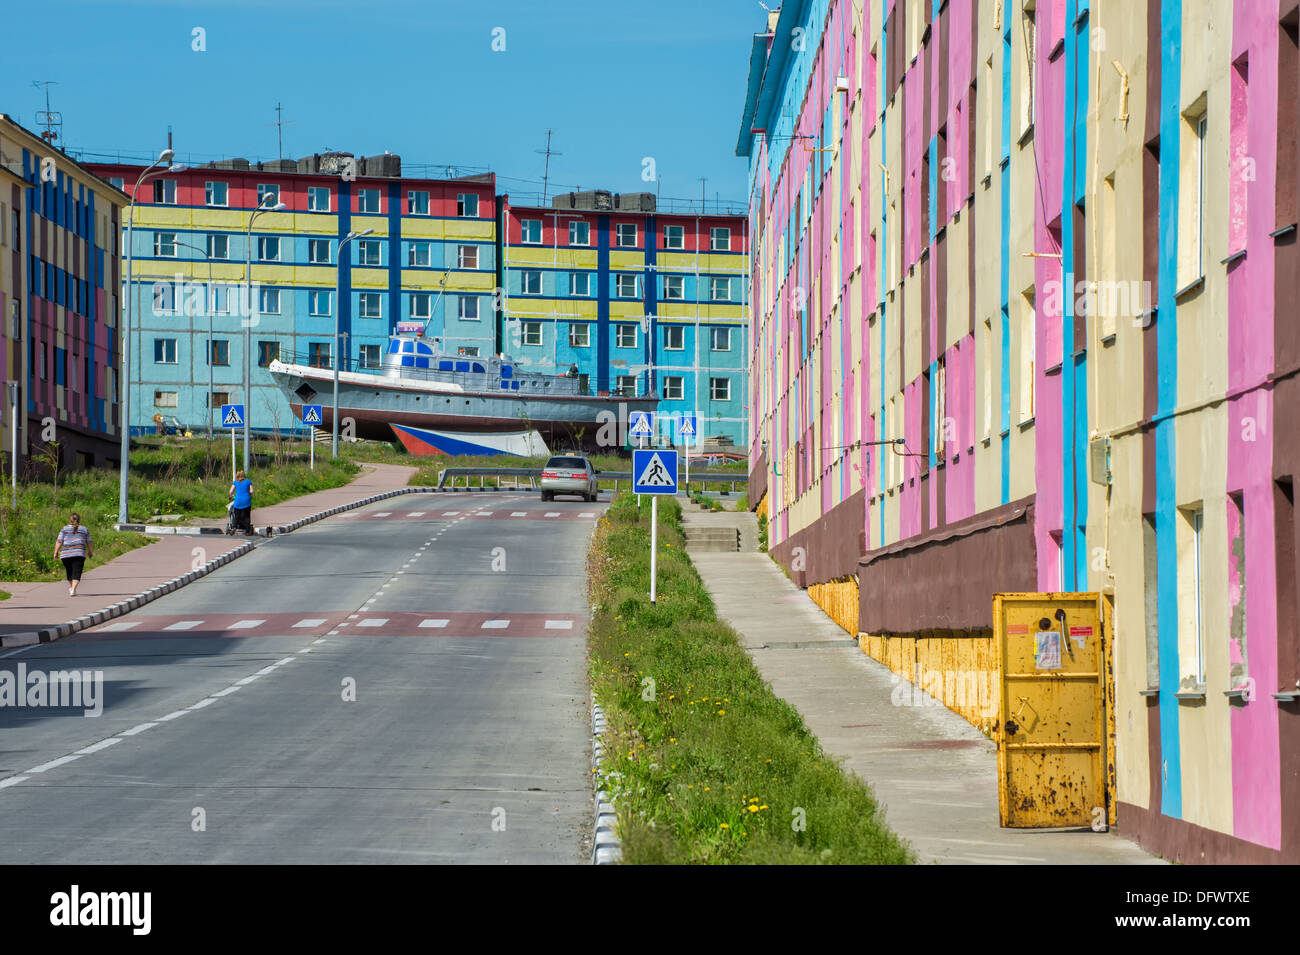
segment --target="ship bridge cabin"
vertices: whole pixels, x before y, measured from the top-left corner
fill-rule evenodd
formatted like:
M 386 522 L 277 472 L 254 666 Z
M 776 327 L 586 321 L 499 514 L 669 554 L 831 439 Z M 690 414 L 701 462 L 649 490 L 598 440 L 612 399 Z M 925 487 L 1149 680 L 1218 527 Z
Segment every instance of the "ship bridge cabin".
M 584 383 L 575 377 L 547 375 L 519 371 L 514 361 L 503 355 L 486 357 L 451 355 L 424 340 L 395 335 L 390 340 L 384 360 L 384 370 L 389 377 L 394 377 L 453 383 L 475 391 L 499 391 L 532 395 L 585 395 Z

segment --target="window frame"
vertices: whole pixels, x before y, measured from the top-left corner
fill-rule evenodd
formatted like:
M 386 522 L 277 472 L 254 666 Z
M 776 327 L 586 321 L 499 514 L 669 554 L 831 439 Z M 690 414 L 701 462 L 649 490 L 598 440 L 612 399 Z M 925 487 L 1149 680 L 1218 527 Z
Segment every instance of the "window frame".
M 727 402 L 731 401 L 731 379 L 728 377 L 710 377 L 710 401 L 723 401 Z M 718 395 L 718 384 L 725 385 L 725 395 Z
M 587 348 L 591 347 L 591 340 L 590 333 L 591 325 L 587 322 L 569 322 L 569 348 Z M 581 336 L 577 335 L 581 331 Z
M 542 329 L 542 323 L 539 321 L 521 321 L 520 336 L 520 342 L 522 347 L 542 347 L 544 343 L 544 337 Z M 530 340 L 532 331 L 535 331 L 535 341 Z
M 224 181 L 215 180 L 213 181 L 205 181 L 205 206 L 209 207 L 224 208 L 229 208 L 229 183 Z M 214 187 L 220 187 L 223 191 L 223 201 L 219 202 L 214 201 L 214 192 L 216 191 Z
M 662 324 L 664 334 L 663 339 L 663 349 L 666 351 L 685 351 L 685 343 L 684 326 L 679 324 Z M 673 337 L 677 338 L 679 342 L 676 346 L 671 343 Z
M 668 401 L 679 401 L 684 400 L 685 389 L 684 388 L 685 376 L 677 375 L 664 375 L 661 380 L 663 385 L 663 400 Z M 675 394 L 671 393 L 674 389 L 675 384 Z
M 358 317 L 362 319 L 383 319 L 383 302 L 381 293 L 373 291 L 363 291 L 358 293 Z M 375 314 L 368 314 L 367 302 L 373 301 L 376 305 Z
M 329 186 L 308 186 L 307 193 L 307 212 L 312 213 L 329 213 L 333 211 L 333 206 L 331 190 Z M 324 194 L 324 202 L 325 208 L 317 208 L 317 202 L 322 193 Z

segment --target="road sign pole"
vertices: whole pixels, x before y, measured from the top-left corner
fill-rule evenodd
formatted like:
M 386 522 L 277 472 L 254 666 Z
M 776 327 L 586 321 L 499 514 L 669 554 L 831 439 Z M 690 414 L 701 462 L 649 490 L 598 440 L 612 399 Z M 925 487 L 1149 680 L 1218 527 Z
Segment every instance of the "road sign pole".
M 237 474 L 236 441 L 236 431 L 233 427 L 230 429 L 232 453 L 232 481 L 234 480 Z
M 638 441 L 638 447 L 644 449 L 644 436 L 639 436 Z M 641 505 L 641 495 L 639 492 L 637 495 L 637 505 L 639 509 Z
M 686 447 L 685 464 L 685 469 L 686 489 L 687 495 L 689 495 L 690 471 L 689 465 L 690 461 L 690 435 L 687 435 L 685 443 Z
M 314 447 L 315 443 L 314 438 L 314 431 L 309 427 L 310 462 L 310 470 L 314 471 Z
M 657 507 L 658 495 L 652 495 L 651 532 L 650 575 L 650 601 L 653 606 L 656 602 L 657 541 Z

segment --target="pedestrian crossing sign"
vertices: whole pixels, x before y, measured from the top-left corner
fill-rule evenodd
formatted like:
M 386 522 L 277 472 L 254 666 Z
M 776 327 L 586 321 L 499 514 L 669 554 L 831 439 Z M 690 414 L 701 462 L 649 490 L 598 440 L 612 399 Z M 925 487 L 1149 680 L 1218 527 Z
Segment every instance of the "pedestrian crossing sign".
M 244 406 L 240 404 L 221 405 L 221 419 L 222 427 L 230 428 L 243 426 L 245 422 L 244 417 Z
M 634 492 L 638 493 L 655 494 L 676 494 L 678 489 L 678 452 L 659 449 L 638 449 L 633 451 Z
M 636 412 L 631 412 L 629 416 L 629 433 L 633 436 L 651 436 L 653 433 L 653 428 L 652 413 L 638 411 Z
M 322 424 L 322 417 L 323 407 L 320 405 L 304 405 L 302 420 L 305 425 L 318 425 Z
M 696 434 L 696 419 L 695 415 L 682 415 L 680 421 L 679 432 L 682 437 L 694 437 Z

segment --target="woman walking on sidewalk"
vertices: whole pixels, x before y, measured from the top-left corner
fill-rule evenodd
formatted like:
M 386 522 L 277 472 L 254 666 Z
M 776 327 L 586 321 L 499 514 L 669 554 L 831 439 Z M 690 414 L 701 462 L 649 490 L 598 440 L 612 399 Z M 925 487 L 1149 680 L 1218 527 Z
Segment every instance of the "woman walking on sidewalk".
M 254 534 L 251 522 L 251 511 L 253 487 L 244 470 L 239 469 L 229 491 L 229 496 L 232 502 L 233 519 L 228 534 L 234 530 L 242 528 L 246 535 Z
M 75 596 L 80 582 L 85 560 L 93 555 L 93 547 L 89 530 L 80 523 L 79 513 L 72 513 L 69 518 L 69 524 L 63 527 L 58 536 L 54 551 L 54 557 L 63 561 L 69 586 L 69 596 Z

